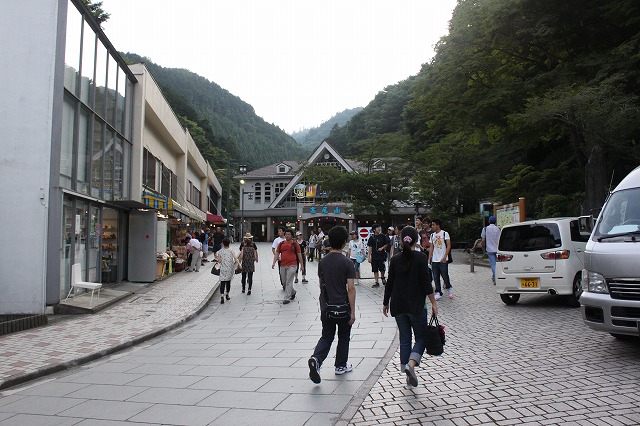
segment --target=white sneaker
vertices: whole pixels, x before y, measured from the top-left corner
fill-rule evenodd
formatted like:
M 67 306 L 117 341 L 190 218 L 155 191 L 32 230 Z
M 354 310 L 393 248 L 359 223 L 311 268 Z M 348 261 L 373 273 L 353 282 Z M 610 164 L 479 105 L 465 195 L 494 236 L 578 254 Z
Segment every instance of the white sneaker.
M 345 366 L 343 367 L 336 367 L 335 370 L 335 374 L 337 375 L 341 375 L 352 371 L 354 369 L 353 368 L 352 364 L 347 362 Z
M 450 299 L 453 299 L 454 297 L 454 291 L 452 287 L 448 289 L 447 288 L 448 295 Z
M 435 292 L 434 295 L 436 301 L 440 300 L 441 296 L 442 295 L 438 292 Z

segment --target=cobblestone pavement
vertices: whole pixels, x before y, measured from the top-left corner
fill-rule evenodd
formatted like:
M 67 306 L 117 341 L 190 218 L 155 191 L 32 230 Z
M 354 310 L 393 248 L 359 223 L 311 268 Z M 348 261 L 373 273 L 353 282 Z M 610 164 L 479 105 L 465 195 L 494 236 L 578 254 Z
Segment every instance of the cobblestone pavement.
M 407 387 L 404 374 L 400 373 L 398 353 L 391 360 L 351 420 L 351 425 L 393 424 L 474 425 L 537 425 L 560 424 L 587 425 L 640 425 L 640 344 L 636 341 L 618 341 L 609 335 L 592 331 L 583 325 L 579 309 L 567 308 L 562 298 L 549 296 L 523 296 L 516 306 L 505 306 L 494 292 L 488 269 L 479 268 L 471 275 L 468 265 L 452 264 L 451 277 L 456 293 L 454 300 L 442 299 L 439 303 L 439 317 L 445 326 L 447 341 L 444 354 L 439 357 L 427 357 L 416 371 L 420 381 L 418 388 Z

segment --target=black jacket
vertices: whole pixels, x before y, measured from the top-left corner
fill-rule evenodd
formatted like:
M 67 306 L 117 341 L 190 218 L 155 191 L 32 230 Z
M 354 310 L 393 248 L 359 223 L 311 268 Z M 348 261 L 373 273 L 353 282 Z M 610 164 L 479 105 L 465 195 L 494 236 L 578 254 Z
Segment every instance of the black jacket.
M 433 288 L 431 284 L 431 275 L 428 268 L 428 257 L 425 253 L 414 251 L 409 262 L 402 253 L 397 254 L 391 259 L 387 283 L 384 295 L 384 305 L 389 305 L 391 315 L 395 316 L 402 313 L 408 313 L 416 315 L 421 315 L 423 311 L 427 295 L 433 293 Z

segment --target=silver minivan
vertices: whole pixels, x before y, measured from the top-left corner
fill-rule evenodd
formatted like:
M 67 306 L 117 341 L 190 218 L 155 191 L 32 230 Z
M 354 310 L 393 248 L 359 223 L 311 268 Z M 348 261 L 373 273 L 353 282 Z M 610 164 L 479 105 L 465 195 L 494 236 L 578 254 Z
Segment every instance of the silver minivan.
M 609 333 L 618 339 L 630 336 L 640 336 L 640 166 L 625 177 L 606 200 L 586 247 L 585 256 L 585 268 L 582 274 L 582 286 L 583 292 L 580 298 L 582 316 L 586 325 L 593 329 Z

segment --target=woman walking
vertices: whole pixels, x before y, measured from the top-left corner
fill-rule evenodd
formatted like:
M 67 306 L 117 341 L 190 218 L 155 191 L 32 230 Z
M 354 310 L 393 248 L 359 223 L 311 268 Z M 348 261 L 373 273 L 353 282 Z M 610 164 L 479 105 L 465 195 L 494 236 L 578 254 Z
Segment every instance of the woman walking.
M 220 283 L 221 304 L 224 304 L 226 295 L 226 300 L 230 300 L 229 294 L 231 281 L 235 272 L 236 264 L 239 269 L 241 266 L 237 257 L 233 251 L 229 249 L 230 239 L 225 237 L 222 241 L 222 249 L 218 251 L 215 255 L 216 260 L 220 263 L 220 277 L 221 285 Z
M 240 252 L 239 259 L 242 266 L 242 276 L 241 280 L 242 288 L 242 293 L 245 293 L 246 284 L 248 283 L 247 295 L 251 295 L 253 276 L 255 269 L 255 265 L 258 261 L 258 253 L 256 244 L 253 241 L 253 236 L 249 233 L 245 233 L 243 241 L 240 246 Z
M 302 283 L 308 283 L 308 280 L 306 278 L 306 255 L 307 243 L 308 242 L 304 241 L 302 232 L 298 231 L 296 233 L 296 241 L 300 247 L 301 251 L 302 261 Z M 295 278 L 294 283 L 298 283 L 298 274 L 300 269 L 300 265 L 298 265 Z
M 396 321 L 399 332 L 401 370 L 406 373 L 407 383 L 414 387 L 418 385 L 418 380 L 414 368 L 420 364 L 421 357 L 425 350 L 426 300 L 427 295 L 432 305 L 432 315 L 437 317 L 437 308 L 428 270 L 428 256 L 424 253 L 414 250 L 419 240 L 418 232 L 414 227 L 406 226 L 401 230 L 401 237 L 403 244 L 401 253 L 394 256 L 390 262 L 389 274 L 385 290 L 382 313 L 387 317 L 389 310 Z M 412 331 L 415 342 L 412 348 Z

